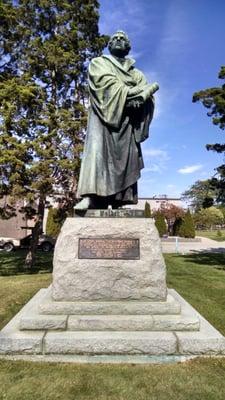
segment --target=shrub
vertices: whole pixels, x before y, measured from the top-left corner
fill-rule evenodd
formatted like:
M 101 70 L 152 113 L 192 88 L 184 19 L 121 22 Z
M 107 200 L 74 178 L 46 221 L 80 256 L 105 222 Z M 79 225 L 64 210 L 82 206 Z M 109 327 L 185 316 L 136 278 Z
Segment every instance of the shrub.
M 155 219 L 155 225 L 159 233 L 160 238 L 161 237 L 165 234 L 167 233 L 167 227 L 164 216 L 159 212 L 156 212 L 154 217 Z
M 62 225 L 66 217 L 64 212 L 60 209 L 51 207 L 48 212 L 48 214 L 46 226 L 46 234 L 55 238 L 57 237 L 60 231 Z
M 150 205 L 146 200 L 145 205 L 144 214 L 145 218 L 151 218 L 152 214 L 151 216 L 151 210 Z
M 173 230 L 173 226 L 176 219 L 179 218 L 183 217 L 183 216 L 185 213 L 184 209 L 173 204 L 161 204 L 160 209 L 157 211 L 159 212 L 163 215 L 167 223 L 169 234 L 172 234 Z

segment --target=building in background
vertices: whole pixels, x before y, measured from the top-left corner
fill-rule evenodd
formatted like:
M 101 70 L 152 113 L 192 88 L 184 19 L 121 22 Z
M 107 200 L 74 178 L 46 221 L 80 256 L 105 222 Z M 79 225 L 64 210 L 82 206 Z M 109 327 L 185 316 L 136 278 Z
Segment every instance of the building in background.
M 154 211 L 158 210 L 161 206 L 165 206 L 169 204 L 172 204 L 178 207 L 183 207 L 183 204 L 181 198 L 173 197 L 168 197 L 168 196 L 164 194 L 165 195 L 160 195 L 151 197 L 141 198 L 138 199 L 138 203 L 135 205 L 127 205 L 126 208 L 137 209 L 142 210 L 140 209 L 145 209 L 145 203 L 148 202 L 152 211 L 154 210 Z
M 11 218 L 7 220 L 0 219 L 0 237 L 8 237 L 17 239 L 21 239 L 31 233 L 31 229 L 34 224 L 34 221 L 26 219 L 24 215 L 18 210 L 24 205 L 22 201 L 18 201 L 16 204 L 16 216 Z M 145 209 L 145 203 L 148 202 L 152 211 L 157 210 L 162 206 L 172 204 L 178 207 L 183 207 L 182 199 L 174 197 L 169 197 L 166 195 L 158 195 L 160 196 L 147 197 L 138 199 L 138 203 L 135 205 L 128 205 L 124 208 L 139 209 Z M 43 224 L 43 233 L 46 233 L 46 225 L 49 207 L 45 209 Z M 58 203 L 52 198 L 48 198 L 49 205 L 58 208 Z
M 31 233 L 31 228 L 34 224 L 34 221 L 30 220 L 27 220 L 24 214 L 19 211 L 25 204 L 25 202 L 21 200 L 19 200 L 14 204 L 15 210 L 15 216 L 9 219 L 1 219 L 0 217 L 0 237 L 12 238 L 17 239 L 21 239 Z M 4 197 L 0 202 L 1 206 L 3 206 L 5 201 Z

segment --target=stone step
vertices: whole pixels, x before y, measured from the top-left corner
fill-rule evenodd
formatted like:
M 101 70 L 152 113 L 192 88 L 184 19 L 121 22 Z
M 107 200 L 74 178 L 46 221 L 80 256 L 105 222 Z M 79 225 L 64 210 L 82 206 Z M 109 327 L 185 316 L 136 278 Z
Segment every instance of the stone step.
M 73 331 L 107 331 L 105 330 L 114 331 L 198 331 L 200 327 L 199 318 L 196 316 L 186 316 L 178 315 L 162 316 L 158 315 L 152 316 L 148 315 L 128 315 L 130 316 L 120 315 L 113 316 L 69 316 L 67 329 Z
M 172 295 L 168 294 L 166 301 L 155 302 L 149 301 L 109 301 L 105 302 L 99 301 L 85 301 L 65 302 L 53 301 L 51 295 L 51 290 L 48 290 L 44 299 L 39 305 L 39 313 L 48 315 L 120 315 L 158 315 L 179 314 L 181 310 L 179 302 L 174 299 Z
M 121 354 L 132 355 L 132 354 L 165 355 L 175 354 L 177 350 L 177 341 L 176 337 L 173 333 L 165 332 L 157 332 L 157 336 L 154 332 L 77 332 L 51 332 L 46 334 L 43 342 L 44 354 L 73 354 L 94 355 L 98 354 L 111 355 Z
M 46 294 L 46 289 L 41 289 L 0 332 L 0 357 L 14 357 L 19 354 L 22 357 L 31 356 L 32 360 L 41 361 L 50 361 L 50 357 L 56 360 L 66 362 L 96 362 L 96 357 L 99 357 L 97 362 L 118 362 L 118 357 L 125 362 L 136 362 L 136 357 L 142 362 L 151 362 L 151 355 L 155 360 L 158 356 L 162 360 L 168 360 L 168 357 L 185 357 L 201 355 L 225 355 L 225 338 L 214 328 L 175 291 L 170 289 L 171 295 L 181 304 L 182 314 L 188 316 L 197 315 L 200 320 L 200 331 L 182 331 L 164 332 L 160 331 L 154 332 L 148 331 L 69 331 L 61 330 L 64 323 L 63 319 L 58 319 L 58 328 L 61 331 L 48 331 L 46 324 L 44 330 L 19 330 L 20 320 L 33 314 L 38 315 L 38 306 L 43 300 Z M 39 315 L 39 318 L 48 317 Z
M 190 316 L 182 315 L 163 316 L 157 315 L 153 316 L 141 315 L 123 315 L 107 316 L 103 315 L 97 316 L 63 316 L 31 315 L 27 315 L 20 318 L 20 330 L 58 330 L 81 331 L 182 331 L 197 331 L 200 329 L 199 318 L 194 315 Z
M 66 330 L 67 326 L 67 321 L 68 317 L 66 316 L 56 315 L 50 316 L 52 315 L 45 315 L 29 314 L 21 317 L 19 325 L 19 329 L 22 330 Z

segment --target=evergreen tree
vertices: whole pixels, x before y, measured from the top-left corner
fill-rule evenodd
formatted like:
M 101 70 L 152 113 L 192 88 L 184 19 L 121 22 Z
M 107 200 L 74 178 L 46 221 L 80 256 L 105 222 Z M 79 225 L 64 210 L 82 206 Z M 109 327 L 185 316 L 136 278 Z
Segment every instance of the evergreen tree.
M 194 93 L 193 98 L 193 102 L 201 101 L 204 106 L 208 109 L 207 115 L 211 117 L 213 124 L 218 125 L 220 129 L 225 130 L 225 83 L 223 83 L 221 87 L 216 87 L 210 88 Z M 225 163 L 216 168 L 217 172 L 217 177 L 211 178 L 211 184 L 218 192 L 217 200 L 225 205 Z M 225 144 L 214 143 L 216 144 L 207 144 L 206 146 L 207 150 L 211 150 L 220 153 L 225 153 Z M 218 78 L 224 80 L 225 78 L 225 66 L 222 66 L 219 73 Z
M 46 231 L 47 235 L 57 238 L 57 237 L 60 232 L 63 222 L 65 221 L 66 215 L 65 211 L 63 209 L 50 207 L 48 211 L 48 215 L 46 225 Z
M 182 237 L 189 238 L 194 238 L 195 236 L 195 229 L 193 219 L 191 214 L 189 210 L 185 213 L 185 215 L 181 218 L 181 222 L 178 228 L 178 235 Z
M 65 209 L 71 208 L 74 203 L 80 164 L 80 158 L 86 125 L 87 115 L 86 111 L 87 97 L 86 77 L 88 61 L 93 57 L 101 54 L 107 38 L 98 34 L 98 0 L 61 0 L 45 0 L 38 2 L 34 0 L 21 0 L 15 1 L 2 1 L 0 7 L 0 41 L 2 45 L 0 67 L 0 195 L 12 200 L 10 204 L 3 207 L 0 215 L 9 217 L 13 202 L 18 198 L 27 199 L 27 205 L 24 210 L 31 217 L 35 216 L 36 223 L 33 232 L 32 247 L 26 261 L 32 266 L 39 234 L 42 230 L 43 215 L 47 196 L 58 192 L 57 199 Z
M 167 233 L 167 227 L 164 216 L 159 212 L 157 211 L 154 216 L 155 221 L 155 225 L 159 233 L 160 238 L 161 237 Z
M 182 217 L 177 217 L 174 222 L 172 229 L 172 235 L 174 236 L 178 236 L 180 235 L 179 231 L 182 223 Z
M 145 204 L 144 214 L 145 218 L 151 218 L 151 210 L 149 202 L 146 201 Z

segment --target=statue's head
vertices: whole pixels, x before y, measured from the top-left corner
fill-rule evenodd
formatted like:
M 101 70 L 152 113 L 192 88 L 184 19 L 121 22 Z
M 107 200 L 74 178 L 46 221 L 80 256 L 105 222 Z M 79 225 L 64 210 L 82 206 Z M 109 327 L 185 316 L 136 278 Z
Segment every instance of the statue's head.
M 118 30 L 117 32 L 112 35 L 110 39 L 108 44 L 108 48 L 111 54 L 117 57 L 125 57 L 129 52 L 131 48 L 130 42 L 128 37 L 126 33 L 124 31 Z

